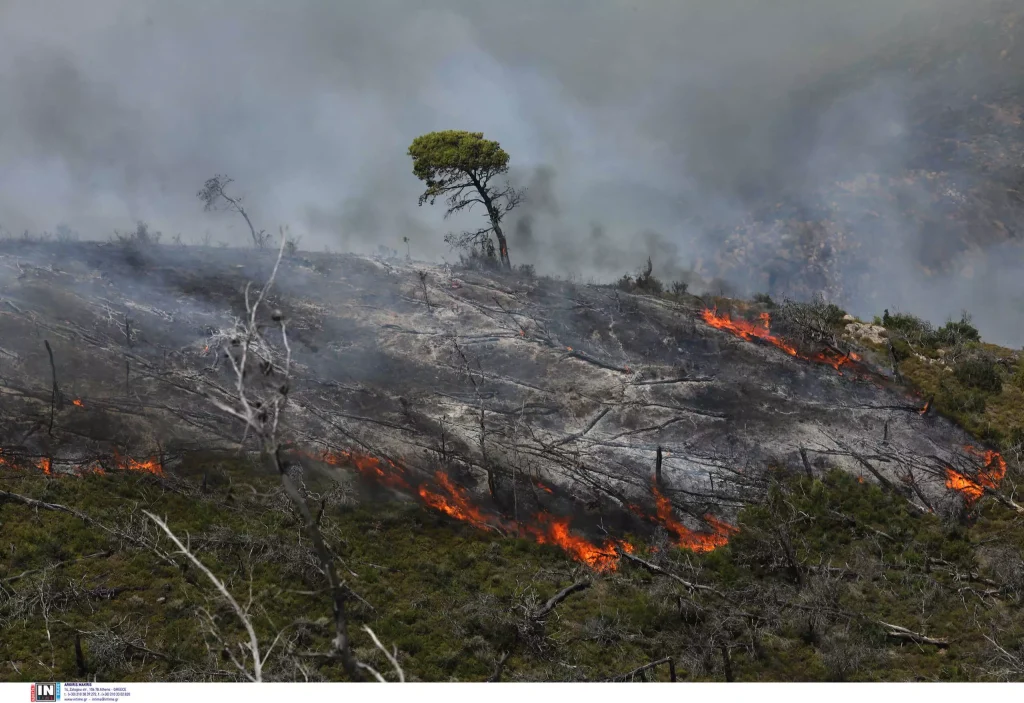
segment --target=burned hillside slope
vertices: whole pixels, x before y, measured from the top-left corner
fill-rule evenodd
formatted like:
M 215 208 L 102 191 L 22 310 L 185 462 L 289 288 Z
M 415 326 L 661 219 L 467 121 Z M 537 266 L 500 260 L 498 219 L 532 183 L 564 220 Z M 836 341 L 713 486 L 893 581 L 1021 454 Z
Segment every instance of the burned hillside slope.
M 521 516 L 542 505 L 597 516 L 666 495 L 696 530 L 707 531 L 715 515 L 728 520 L 745 500 L 759 495 L 769 467 L 819 474 L 833 465 L 883 485 L 930 509 L 963 497 L 948 488 L 950 467 L 969 473 L 980 465 L 966 433 L 944 418 L 922 412 L 923 399 L 908 396 L 882 375 L 827 350 L 817 356 L 787 347 L 756 320 L 737 332 L 695 298 L 684 304 L 626 294 L 612 288 L 348 256 L 308 254 L 283 260 L 269 302 L 288 322 L 295 369 L 283 431 L 310 466 L 353 466 L 377 485 L 414 491 L 440 469 L 494 509 Z M 229 392 L 233 381 L 222 351 L 232 343 L 226 332 L 244 311 L 245 284 L 265 281 L 274 263 L 271 253 L 169 247 L 126 248 L 118 245 L 17 245 L 6 248 L 0 258 L 0 425 L 4 459 L 58 473 L 89 467 L 171 469 L 182 455 L 195 449 L 237 448 L 244 429 L 226 419 L 207 399 Z M 651 489 L 660 446 L 660 484 Z M 258 382 L 277 383 L 272 372 Z

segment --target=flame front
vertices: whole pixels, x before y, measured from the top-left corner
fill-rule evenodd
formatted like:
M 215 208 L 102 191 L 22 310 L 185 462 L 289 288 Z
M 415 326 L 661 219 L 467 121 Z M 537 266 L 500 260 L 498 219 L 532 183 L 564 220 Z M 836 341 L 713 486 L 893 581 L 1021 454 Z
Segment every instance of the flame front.
M 528 536 L 538 543 L 557 546 L 573 558 L 600 572 L 616 571 L 622 553 L 634 553 L 635 547 L 626 540 L 611 537 L 601 541 L 593 541 L 571 529 L 571 518 L 545 512 L 537 513 L 529 523 L 516 523 L 490 513 L 474 504 L 468 490 L 456 484 L 444 471 L 436 471 L 431 482 L 422 482 L 413 490 L 407 470 L 390 460 L 346 451 L 316 454 L 317 459 L 333 465 L 352 465 L 364 477 L 379 484 L 413 493 L 428 507 L 455 519 L 483 528 L 495 528 Z M 656 521 L 664 526 L 675 536 L 680 547 L 699 552 L 707 552 L 727 543 L 729 538 L 738 529 L 709 515 L 704 517 L 714 530 L 710 533 L 699 533 L 688 529 L 674 518 L 670 502 L 655 490 L 658 515 Z M 113 463 L 117 469 L 163 475 L 163 468 L 158 458 L 151 458 L 141 461 L 115 453 Z M 53 460 L 47 456 L 34 460 L 33 464 L 47 475 L 52 474 Z M 79 472 L 105 473 L 96 461 L 82 466 Z M 17 463 L 0 451 L 0 466 L 15 467 Z M 536 479 L 536 486 L 553 495 L 553 489 Z M 644 513 L 638 506 L 629 506 L 640 515 Z
M 728 314 L 719 314 L 717 310 L 705 309 L 701 313 L 704 321 L 712 327 L 726 331 L 748 341 L 757 339 L 770 343 L 790 355 L 802 359 L 831 366 L 841 373 L 841 367 L 861 361 L 861 356 L 853 352 L 843 354 L 831 349 L 826 349 L 810 357 L 802 356 L 795 347 L 779 337 L 772 335 L 770 330 L 771 322 L 770 314 L 766 312 L 760 313 L 757 323 L 741 319 L 732 319 Z
M 770 332 L 770 314 L 766 312 L 759 314 L 759 324 L 740 319 L 734 320 L 727 314 L 719 315 L 716 310 L 706 309 L 701 314 L 706 323 L 715 328 L 727 331 L 748 341 L 759 339 L 770 343 L 793 356 L 799 356 L 797 349 L 780 338 L 773 336 Z
M 946 487 L 959 492 L 964 495 L 967 507 L 973 506 L 984 494 L 986 489 L 994 490 L 998 488 L 1006 473 L 1007 467 L 1006 461 L 998 452 L 991 450 L 982 451 L 965 444 L 964 449 L 969 453 L 984 461 L 983 467 L 978 470 L 976 477 L 972 478 L 949 467 L 946 467 Z
M 541 513 L 534 516 L 536 524 L 524 526 L 524 531 L 529 534 L 540 544 L 552 544 L 559 547 L 573 558 L 600 572 L 616 571 L 620 559 L 618 549 L 631 554 L 635 549 L 627 541 L 611 538 L 597 545 L 570 531 L 570 518 L 553 516 L 547 513 Z
M 347 463 L 352 465 L 364 476 L 389 487 L 411 491 L 412 487 L 404 477 L 404 471 L 401 467 L 387 459 L 382 460 L 375 457 L 346 451 L 334 452 L 325 451 L 319 455 L 319 459 L 329 464 L 336 466 Z
M 367 479 L 390 487 L 405 490 L 418 496 L 425 506 L 458 520 L 486 529 L 498 529 L 527 536 L 539 543 L 557 546 L 573 558 L 600 572 L 609 572 L 617 569 L 620 559 L 620 552 L 633 553 L 636 548 L 626 540 L 611 538 L 595 542 L 571 530 L 571 518 L 540 511 L 530 522 L 517 523 L 488 512 L 474 503 L 468 491 L 457 484 L 443 471 L 435 472 L 431 481 L 421 483 L 412 490 L 408 472 L 393 461 L 351 452 L 324 452 L 319 455 L 320 460 L 336 465 L 351 464 Z M 657 520 L 668 525 L 682 547 L 704 553 L 726 543 L 730 535 L 736 532 L 735 528 L 710 516 L 705 516 L 713 530 L 712 534 L 693 532 L 671 517 L 671 506 L 663 499 L 669 520 Z M 549 494 L 554 494 L 553 489 L 535 478 L 534 484 Z M 631 506 L 637 513 L 643 512 L 635 506 Z M 665 509 L 659 506 L 659 513 Z
M 675 518 L 670 500 L 662 494 L 656 486 L 652 486 L 652 490 L 655 499 L 656 513 L 655 521 L 676 537 L 677 546 L 699 553 L 709 552 L 728 543 L 729 537 L 738 532 L 737 528 L 722 521 L 709 514 L 703 517 L 712 528 L 712 532 L 697 532 L 689 529 Z M 636 506 L 630 506 L 634 511 L 644 515 Z M 651 516 L 645 515 L 649 520 Z
M 446 495 L 430 490 L 426 485 L 421 485 L 418 490 L 419 495 L 426 505 L 455 519 L 472 523 L 478 527 L 499 526 L 499 521 L 492 517 L 484 514 L 480 509 L 473 505 L 466 490 L 454 484 L 445 473 L 438 471 L 435 475 L 435 479 Z

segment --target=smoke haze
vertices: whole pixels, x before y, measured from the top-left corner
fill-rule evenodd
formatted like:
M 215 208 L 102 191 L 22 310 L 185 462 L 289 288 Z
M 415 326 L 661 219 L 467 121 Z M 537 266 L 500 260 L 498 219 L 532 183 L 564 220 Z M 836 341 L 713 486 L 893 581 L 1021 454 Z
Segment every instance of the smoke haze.
M 347 2 L 243 0 L 7 1 L 0 3 L 0 223 L 7 232 L 52 230 L 63 222 L 87 237 L 102 239 L 143 219 L 168 236 L 246 244 L 249 233 L 235 217 L 205 213 L 194 194 L 213 173 L 230 174 L 260 227 L 290 226 L 305 248 L 371 252 L 381 245 L 422 258 L 456 258 L 443 243 L 444 231 L 465 221 L 442 222 L 440 206 L 417 208 L 418 183 L 405 152 L 414 136 L 436 129 L 469 129 L 499 141 L 512 156 L 514 180 L 528 187 L 528 206 L 508 223 L 514 263 L 534 263 L 540 271 L 608 280 L 653 258 L 660 277 L 720 276 L 743 292 L 826 293 L 863 315 L 886 308 L 917 312 L 937 322 L 968 307 L 988 339 L 1020 345 L 1024 302 L 1015 234 L 1024 223 L 1020 205 L 1004 194 L 1022 181 L 1020 87 L 1021 43 L 1012 43 L 1022 3 L 981 0 L 714 0 L 575 0 L 504 3 L 461 0 Z

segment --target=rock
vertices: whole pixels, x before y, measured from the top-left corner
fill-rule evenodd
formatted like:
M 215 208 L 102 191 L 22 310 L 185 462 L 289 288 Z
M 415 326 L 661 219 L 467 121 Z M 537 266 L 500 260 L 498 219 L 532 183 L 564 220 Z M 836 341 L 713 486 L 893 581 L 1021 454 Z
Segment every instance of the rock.
M 845 330 L 850 336 L 865 340 L 877 345 L 884 344 L 888 334 L 887 329 L 881 326 L 867 323 L 854 322 L 846 325 Z

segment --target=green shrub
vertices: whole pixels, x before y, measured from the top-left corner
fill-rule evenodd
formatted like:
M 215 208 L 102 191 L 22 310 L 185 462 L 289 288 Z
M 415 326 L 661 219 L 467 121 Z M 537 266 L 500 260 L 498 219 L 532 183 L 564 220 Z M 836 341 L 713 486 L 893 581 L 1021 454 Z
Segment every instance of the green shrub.
M 937 403 L 943 408 L 955 414 L 984 413 L 987 404 L 985 392 L 975 388 L 965 387 L 955 378 L 946 377 L 939 383 L 939 394 L 936 399 Z
M 934 330 L 931 324 L 924 320 L 911 314 L 903 313 L 890 314 L 886 309 L 879 323 L 890 332 L 898 335 L 914 345 L 922 345 L 931 342 L 934 334 Z
M 634 276 L 625 273 L 616 284 L 619 289 L 623 291 L 653 295 L 661 295 L 664 291 L 664 287 L 661 281 L 653 275 L 653 263 L 649 256 L 645 268 Z M 685 292 L 685 283 L 684 288 L 683 292 Z
M 959 360 L 953 368 L 955 378 L 964 386 L 992 393 L 999 393 L 1002 389 L 1002 378 L 994 359 L 987 355 L 974 355 Z
M 980 341 L 980 333 L 971 323 L 971 316 L 965 310 L 962 314 L 960 321 L 949 321 L 934 332 L 933 339 L 937 346 L 953 346 Z

